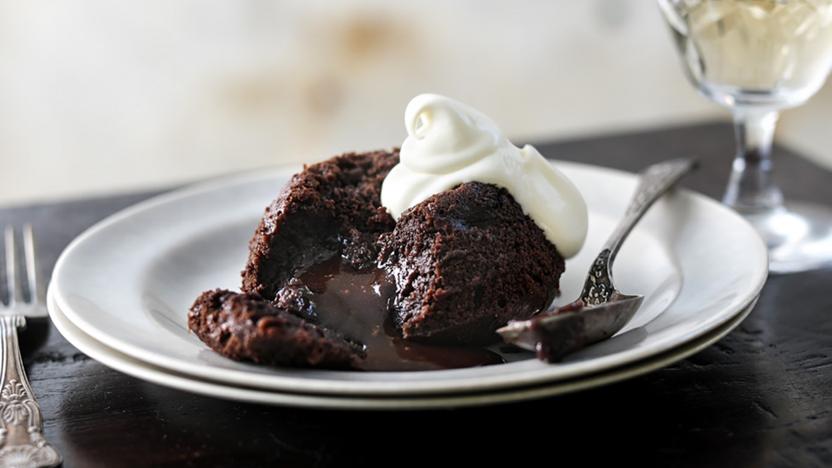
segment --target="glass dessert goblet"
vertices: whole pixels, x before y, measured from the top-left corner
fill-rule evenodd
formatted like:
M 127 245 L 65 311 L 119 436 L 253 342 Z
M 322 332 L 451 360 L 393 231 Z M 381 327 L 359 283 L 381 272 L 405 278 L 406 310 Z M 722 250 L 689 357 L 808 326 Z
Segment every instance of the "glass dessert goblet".
M 832 65 L 832 0 L 658 0 L 659 7 L 672 32 L 687 75 L 701 93 L 733 111 L 737 150 L 723 202 L 736 210 L 752 223 L 768 245 L 771 271 L 780 273 L 804 271 L 832 264 L 832 208 L 805 203 L 784 203 L 783 195 L 772 179 L 771 148 L 779 110 L 802 104 L 822 87 Z

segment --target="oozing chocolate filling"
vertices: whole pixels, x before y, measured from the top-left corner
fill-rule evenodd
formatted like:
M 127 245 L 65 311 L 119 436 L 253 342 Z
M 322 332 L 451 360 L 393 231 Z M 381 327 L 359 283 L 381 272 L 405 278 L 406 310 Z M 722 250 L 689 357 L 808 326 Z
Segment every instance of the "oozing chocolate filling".
M 389 282 L 383 270 L 371 268 L 360 271 L 344 264 L 338 256 L 312 267 L 300 276 L 300 280 L 312 293 L 310 298 L 317 322 L 325 328 L 336 330 L 349 339 L 362 344 L 366 352 L 366 357 L 359 365 L 359 369 L 371 371 L 405 371 L 447 369 L 497 364 L 504 362 L 500 355 L 482 347 L 472 346 L 451 346 L 433 345 L 403 340 L 390 317 L 388 308 L 395 292 L 393 284 Z

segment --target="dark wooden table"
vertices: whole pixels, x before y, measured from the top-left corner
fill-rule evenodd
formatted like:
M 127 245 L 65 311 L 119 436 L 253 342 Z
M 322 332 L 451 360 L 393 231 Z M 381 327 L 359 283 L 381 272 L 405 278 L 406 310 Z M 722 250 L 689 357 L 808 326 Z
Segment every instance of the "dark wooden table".
M 46 322 L 32 324 L 22 337 L 27 370 L 45 416 L 45 434 L 71 467 L 160 466 L 336 466 L 373 464 L 439 466 L 454 460 L 467 466 L 487 465 L 524 466 L 537 459 L 551 467 L 581 459 L 588 465 L 604 461 L 618 465 L 699 466 L 832 466 L 832 268 L 806 273 L 770 278 L 754 311 L 739 328 L 715 345 L 675 365 L 638 378 L 597 389 L 537 401 L 473 409 L 396 413 L 323 411 L 242 404 L 194 395 L 148 383 L 116 372 L 80 354 Z M 732 132 L 725 123 L 700 125 L 539 145 L 544 155 L 636 171 L 649 163 L 682 155 L 697 155 L 703 163 L 699 172 L 687 180 L 686 185 L 716 198 L 722 194 L 733 149 Z M 0 225 L 33 223 L 40 239 L 43 270 L 48 273 L 63 247 L 90 224 L 115 211 L 153 194 L 143 193 L 0 210 Z M 782 148 L 776 150 L 777 176 L 788 197 L 832 204 L 832 174 Z

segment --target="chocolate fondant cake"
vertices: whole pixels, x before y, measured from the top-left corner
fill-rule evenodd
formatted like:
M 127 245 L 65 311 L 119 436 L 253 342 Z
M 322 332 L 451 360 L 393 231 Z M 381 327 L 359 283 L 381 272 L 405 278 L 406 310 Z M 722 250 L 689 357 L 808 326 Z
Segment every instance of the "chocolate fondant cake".
M 398 161 L 398 151 L 345 154 L 307 167 L 293 178 L 266 211 L 250 243 L 250 254 L 242 276 L 242 294 L 219 290 L 205 292 L 195 302 L 189 315 L 189 328 L 211 348 L 229 358 L 273 365 L 382 370 L 427 369 L 476 365 L 500 362 L 490 350 L 448 347 L 447 344 L 482 345 L 496 341 L 495 329 L 512 319 L 524 319 L 547 306 L 558 292 L 559 278 L 565 267 L 562 256 L 506 190 L 484 183 L 466 183 L 433 196 L 404 212 L 397 223 L 380 204 L 380 189 L 385 176 Z M 467 354 L 448 359 L 455 349 Z
M 547 308 L 559 291 L 559 279 L 565 268 L 564 259 L 578 254 L 587 236 L 587 206 L 576 186 L 531 145 L 514 146 L 490 118 L 467 105 L 436 94 L 420 94 L 411 100 L 404 112 L 407 134 L 401 150 L 349 153 L 306 167 L 294 176 L 266 210 L 250 242 L 248 259 L 242 274 L 242 293 L 219 290 L 204 292 L 190 308 L 189 328 L 214 350 L 230 358 L 274 365 L 401 371 L 479 366 L 504 362 L 504 355 L 486 347 L 499 341 L 496 330 L 511 320 L 524 320 Z

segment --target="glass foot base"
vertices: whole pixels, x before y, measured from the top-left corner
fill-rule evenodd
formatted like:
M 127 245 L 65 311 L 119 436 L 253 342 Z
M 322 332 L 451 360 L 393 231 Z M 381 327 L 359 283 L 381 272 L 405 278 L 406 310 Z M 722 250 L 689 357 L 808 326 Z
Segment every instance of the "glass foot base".
M 770 273 L 791 273 L 812 270 L 828 266 L 832 268 L 832 209 L 824 206 L 805 203 L 790 203 L 785 207 L 764 213 L 744 214 L 745 218 L 756 228 L 768 245 Z

